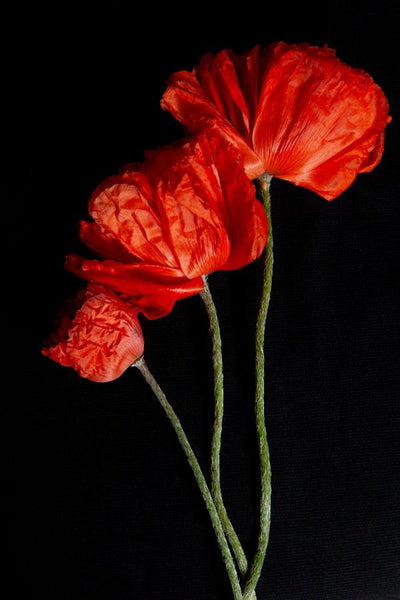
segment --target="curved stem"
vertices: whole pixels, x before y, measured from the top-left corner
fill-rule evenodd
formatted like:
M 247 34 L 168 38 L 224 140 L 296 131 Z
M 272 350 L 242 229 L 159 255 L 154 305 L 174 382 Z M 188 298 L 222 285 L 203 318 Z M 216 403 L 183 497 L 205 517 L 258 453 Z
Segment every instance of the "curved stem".
M 222 525 L 210 492 L 200 466 L 183 429 L 179 419 L 167 399 L 165 395 L 147 366 L 143 357 L 131 365 L 138 368 L 159 401 L 173 427 L 195 477 L 199 487 L 211 519 L 232 588 L 234 600 L 242 600 L 242 594 L 237 572 L 234 563 L 227 541 L 225 537 Z
M 223 371 L 222 344 L 218 317 L 216 309 L 206 278 L 204 278 L 204 289 L 200 294 L 205 306 L 209 320 L 212 345 L 212 353 L 214 373 L 214 391 L 215 401 L 214 420 L 211 451 L 211 492 L 222 524 L 227 538 L 230 544 L 237 562 L 241 576 L 244 577 L 247 573 L 248 565 L 247 560 L 239 539 L 229 518 L 223 500 L 222 495 L 220 475 L 220 456 L 224 406 Z
M 243 592 L 243 600 L 250 600 L 254 589 L 260 576 L 265 557 L 269 537 L 271 505 L 271 471 L 264 412 L 264 373 L 265 367 L 264 346 L 265 328 L 271 292 L 273 265 L 273 243 L 269 187 L 271 179 L 270 175 L 266 174 L 260 177 L 261 188 L 264 206 L 268 220 L 269 232 L 264 257 L 264 272 L 262 294 L 256 328 L 256 384 L 255 405 L 256 425 L 259 451 L 261 482 L 260 517 L 260 525 L 257 548 Z

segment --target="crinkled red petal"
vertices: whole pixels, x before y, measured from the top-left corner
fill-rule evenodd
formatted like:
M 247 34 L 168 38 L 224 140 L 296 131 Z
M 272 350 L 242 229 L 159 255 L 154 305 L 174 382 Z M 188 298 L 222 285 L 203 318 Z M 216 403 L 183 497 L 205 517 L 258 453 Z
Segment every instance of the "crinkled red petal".
M 383 131 L 388 120 L 388 104 L 383 92 L 364 71 L 351 68 L 338 60 L 333 50 L 326 48 L 317 48 L 303 44 L 299 46 L 280 43 L 270 48 L 270 55 L 264 76 L 253 134 L 253 148 L 262 160 L 266 172 L 313 190 L 327 199 L 335 198 L 350 185 L 358 173 L 366 170 L 366 165 L 373 167 L 379 162 L 383 149 L 382 139 Z
M 240 151 L 246 172 L 250 179 L 254 179 L 264 172 L 262 163 L 258 157 L 243 137 L 235 129 L 225 116 L 219 112 L 214 103 L 206 98 L 194 74 L 182 71 L 172 75 L 169 80 L 167 89 L 162 98 L 161 105 L 163 109 L 167 110 L 191 132 L 196 134 L 203 133 L 222 136 L 225 140 L 237 147 Z
M 208 142 L 212 147 L 213 159 L 218 170 L 223 202 L 225 226 L 228 233 L 231 247 L 229 257 L 221 269 L 226 270 L 232 270 L 241 268 L 256 259 L 262 252 L 266 243 L 268 228 L 268 224 L 264 209 L 256 197 L 256 188 L 244 172 L 240 155 L 237 149 L 219 138 L 213 138 Z
M 92 195 L 89 205 L 90 214 L 100 228 L 114 238 L 118 239 L 128 253 L 141 260 L 148 262 L 162 263 L 173 267 L 177 266 L 176 259 L 164 233 L 160 217 L 158 202 L 154 197 L 154 191 L 145 174 L 138 170 L 135 174 L 117 176 L 106 179 L 95 191 Z
M 82 241 L 85 245 L 102 257 L 120 261 L 126 263 L 134 262 L 137 260 L 135 256 L 131 254 L 119 240 L 112 234 L 108 231 L 103 229 L 98 225 L 96 223 L 81 221 L 79 233 Z
M 230 243 L 224 221 L 224 199 L 219 178 L 207 139 L 202 141 L 196 138 L 191 138 L 186 141 L 161 148 L 152 152 L 147 167 L 153 181 L 160 208 L 163 215 L 164 231 L 174 252 L 182 272 L 189 279 L 208 274 L 221 268 L 228 258 L 230 251 Z
M 199 277 L 190 280 L 183 276 L 180 271 L 163 265 L 142 264 L 125 264 L 110 260 L 101 261 L 84 259 L 76 255 L 72 254 L 67 256 L 65 268 L 83 278 L 101 283 L 116 291 L 126 295 L 135 305 L 138 311 L 142 313 L 149 319 L 155 319 L 166 315 L 171 311 L 176 301 L 198 293 L 204 288 L 203 278 Z
M 200 61 L 199 66 L 195 69 L 195 73 L 206 96 L 209 100 L 213 101 L 220 113 L 226 117 L 236 130 L 247 142 L 251 144 L 251 129 L 250 131 L 251 117 L 250 110 L 241 88 L 241 82 L 239 81 L 233 53 L 227 50 L 223 50 L 213 58 L 210 54 L 204 56 Z

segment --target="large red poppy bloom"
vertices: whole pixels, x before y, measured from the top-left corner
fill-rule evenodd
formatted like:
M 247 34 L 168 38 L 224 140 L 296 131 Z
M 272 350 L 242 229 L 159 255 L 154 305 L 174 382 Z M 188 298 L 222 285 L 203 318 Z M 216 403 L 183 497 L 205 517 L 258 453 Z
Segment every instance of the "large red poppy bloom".
M 93 194 L 89 203 L 89 212 L 95 222 L 81 224 L 81 235 L 83 242 L 107 260 L 89 260 L 73 255 L 67 257 L 66 267 L 80 276 L 104 284 L 128 298 L 149 318 L 158 318 L 170 312 L 176 300 L 198 293 L 204 288 L 203 276 L 215 271 L 241 268 L 260 255 L 266 243 L 267 221 L 261 205 L 256 198 L 254 187 L 246 176 L 240 163 L 237 150 L 230 148 L 224 141 L 194 138 L 150 152 L 146 163 L 128 168 L 118 176 L 109 178 Z
M 224 50 L 215 55 L 207 54 L 201 58 L 199 66 L 192 72 L 181 71 L 171 75 L 161 106 L 170 112 L 193 133 L 216 131 L 240 150 L 248 176 L 254 179 L 265 172 L 312 190 L 329 200 L 335 198 L 351 184 L 358 173 L 371 171 L 380 160 L 383 150 L 385 125 L 389 122 L 387 101 L 381 89 L 366 72 L 348 66 L 337 59 L 333 49 L 313 47 L 307 44 L 294 45 L 278 42 L 262 49 L 258 46 L 240 57 L 229 50 Z
M 143 354 L 144 348 L 144 340 L 140 325 L 132 307 L 108 289 L 98 284 L 90 283 L 86 289 L 80 291 L 75 298 L 66 303 L 60 316 L 60 321 L 57 329 L 46 343 L 43 350 L 44 354 L 62 365 L 74 368 L 80 376 L 98 382 L 107 382 L 117 378 Z

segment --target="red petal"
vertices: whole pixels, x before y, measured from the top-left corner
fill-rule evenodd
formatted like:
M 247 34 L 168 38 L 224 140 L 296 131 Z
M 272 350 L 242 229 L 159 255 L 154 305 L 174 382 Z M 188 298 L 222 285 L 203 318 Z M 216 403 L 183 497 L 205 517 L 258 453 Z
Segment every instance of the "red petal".
M 164 215 L 165 228 L 183 274 L 190 279 L 218 270 L 226 261 L 230 251 L 230 243 L 225 227 L 223 211 L 224 199 L 219 180 L 208 145 L 204 146 L 195 137 L 185 142 L 168 146 L 152 152 L 148 168 L 153 177 L 160 208 Z
M 190 280 L 183 276 L 180 270 L 161 265 L 143 264 L 124 264 L 111 260 L 100 261 L 94 260 L 88 260 L 72 254 L 67 256 L 65 268 L 85 279 L 96 281 L 108 286 L 114 290 L 124 294 L 137 306 L 137 310 L 150 319 L 160 318 L 172 311 L 175 301 L 197 294 L 204 288 L 203 278 L 199 277 Z
M 127 252 L 142 260 L 149 262 L 160 262 L 172 267 L 177 267 L 176 258 L 168 243 L 162 227 L 156 201 L 153 197 L 153 191 L 144 173 L 137 171 L 137 172 L 107 179 L 93 194 L 89 206 L 91 215 L 100 228 L 113 237 L 118 239 L 125 248 Z
M 86 290 L 79 294 L 75 302 L 79 302 L 72 315 L 68 312 L 59 329 L 50 339 L 43 350 L 44 354 L 63 365 L 74 368 L 81 376 L 97 382 L 105 382 L 113 380 L 118 377 L 143 354 L 144 346 L 143 335 L 139 323 L 130 306 L 110 291 L 96 284 L 89 284 Z
M 225 142 L 216 138 L 211 141 L 213 148 L 213 153 L 216 166 L 218 170 L 224 203 L 225 224 L 231 244 L 231 251 L 229 257 L 223 266 L 222 270 L 232 270 L 241 268 L 257 258 L 263 251 L 267 238 L 268 224 L 264 209 L 256 197 L 255 187 L 245 174 L 238 151 L 231 146 L 227 146 Z
M 259 96 L 261 80 L 262 64 L 260 64 L 260 47 L 256 46 L 249 52 L 241 56 L 236 56 L 232 54 L 232 59 L 235 63 L 243 94 L 245 96 L 250 115 L 251 131 L 254 125 L 254 122 Z M 252 147 L 252 142 L 249 143 Z
M 119 240 L 113 236 L 110 232 L 101 228 L 95 223 L 90 223 L 83 221 L 80 224 L 80 237 L 83 243 L 95 252 L 101 257 L 114 259 L 126 263 L 135 261 L 135 257 L 127 251 L 125 247 L 121 244 Z
M 368 156 L 364 162 L 361 167 L 360 172 L 368 172 L 372 171 L 375 167 L 381 160 L 384 148 L 385 133 L 383 129 L 377 136 L 373 146 L 369 152 Z M 388 117 L 387 123 L 391 122 L 391 117 Z
M 242 91 L 234 62 L 234 54 L 226 49 L 217 54 L 214 59 L 209 53 L 200 60 L 199 66 L 195 69 L 195 73 L 205 94 L 216 106 L 221 114 L 225 116 L 246 141 L 251 145 L 251 139 L 250 122 L 251 118 L 250 111 Z
M 381 135 L 388 119 L 388 107 L 386 99 L 382 91 L 365 72 L 347 66 L 336 59 L 333 50 L 310 47 L 306 45 L 294 46 L 281 43 L 271 48 L 268 67 L 264 77 L 253 135 L 253 145 L 256 152 L 261 158 L 266 172 L 313 190 L 328 199 L 332 199 L 349 186 L 359 172 L 365 169 L 365 165 L 377 164 L 382 152 Z
M 202 133 L 219 135 L 239 149 L 241 154 L 248 177 L 252 179 L 261 175 L 264 171 L 262 163 L 245 140 L 219 111 L 211 101 L 207 100 L 194 74 L 182 71 L 171 76 L 168 83 L 168 87 L 162 98 L 161 105 L 163 109 L 168 111 L 183 124 L 192 133 Z

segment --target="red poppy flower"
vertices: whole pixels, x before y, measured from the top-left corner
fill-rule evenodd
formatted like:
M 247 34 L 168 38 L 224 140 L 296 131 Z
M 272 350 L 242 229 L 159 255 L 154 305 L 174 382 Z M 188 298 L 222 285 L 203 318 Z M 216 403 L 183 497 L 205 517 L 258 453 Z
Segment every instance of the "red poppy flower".
M 206 132 L 217 132 L 240 150 L 248 176 L 254 179 L 265 172 L 312 190 L 329 200 L 335 198 L 351 184 L 358 173 L 371 171 L 382 158 L 385 124 L 390 121 L 387 101 L 381 89 L 366 72 L 348 66 L 337 59 L 333 49 L 313 47 L 307 44 L 293 45 L 279 42 L 262 49 L 258 46 L 240 57 L 229 50 L 224 50 L 215 55 L 206 54 L 192 73 L 184 71 L 173 74 L 162 100 L 162 107 L 170 112 L 193 133 Z
M 150 152 L 146 163 L 128 168 L 118 176 L 106 180 L 92 195 L 88 208 L 94 223 L 82 223 L 81 236 L 84 242 L 106 260 L 87 260 L 75 255 L 67 257 L 66 267 L 82 277 L 102 283 L 127 297 L 149 318 L 158 318 L 170 312 L 176 300 L 198 293 L 204 288 L 203 276 L 217 270 L 238 269 L 258 257 L 264 248 L 267 234 L 267 221 L 261 205 L 256 199 L 254 187 L 245 174 L 239 160 L 237 151 L 229 148 L 224 141 L 194 138 Z
M 106 288 L 96 283 L 90 283 L 85 290 L 78 293 L 76 297 L 66 303 L 60 317 L 60 322 L 58 328 L 48 340 L 43 350 L 44 354 L 62 365 L 74 368 L 81 376 L 97 382 L 107 382 L 117 378 L 143 354 L 144 346 L 144 340 L 140 325 L 132 307 Z

